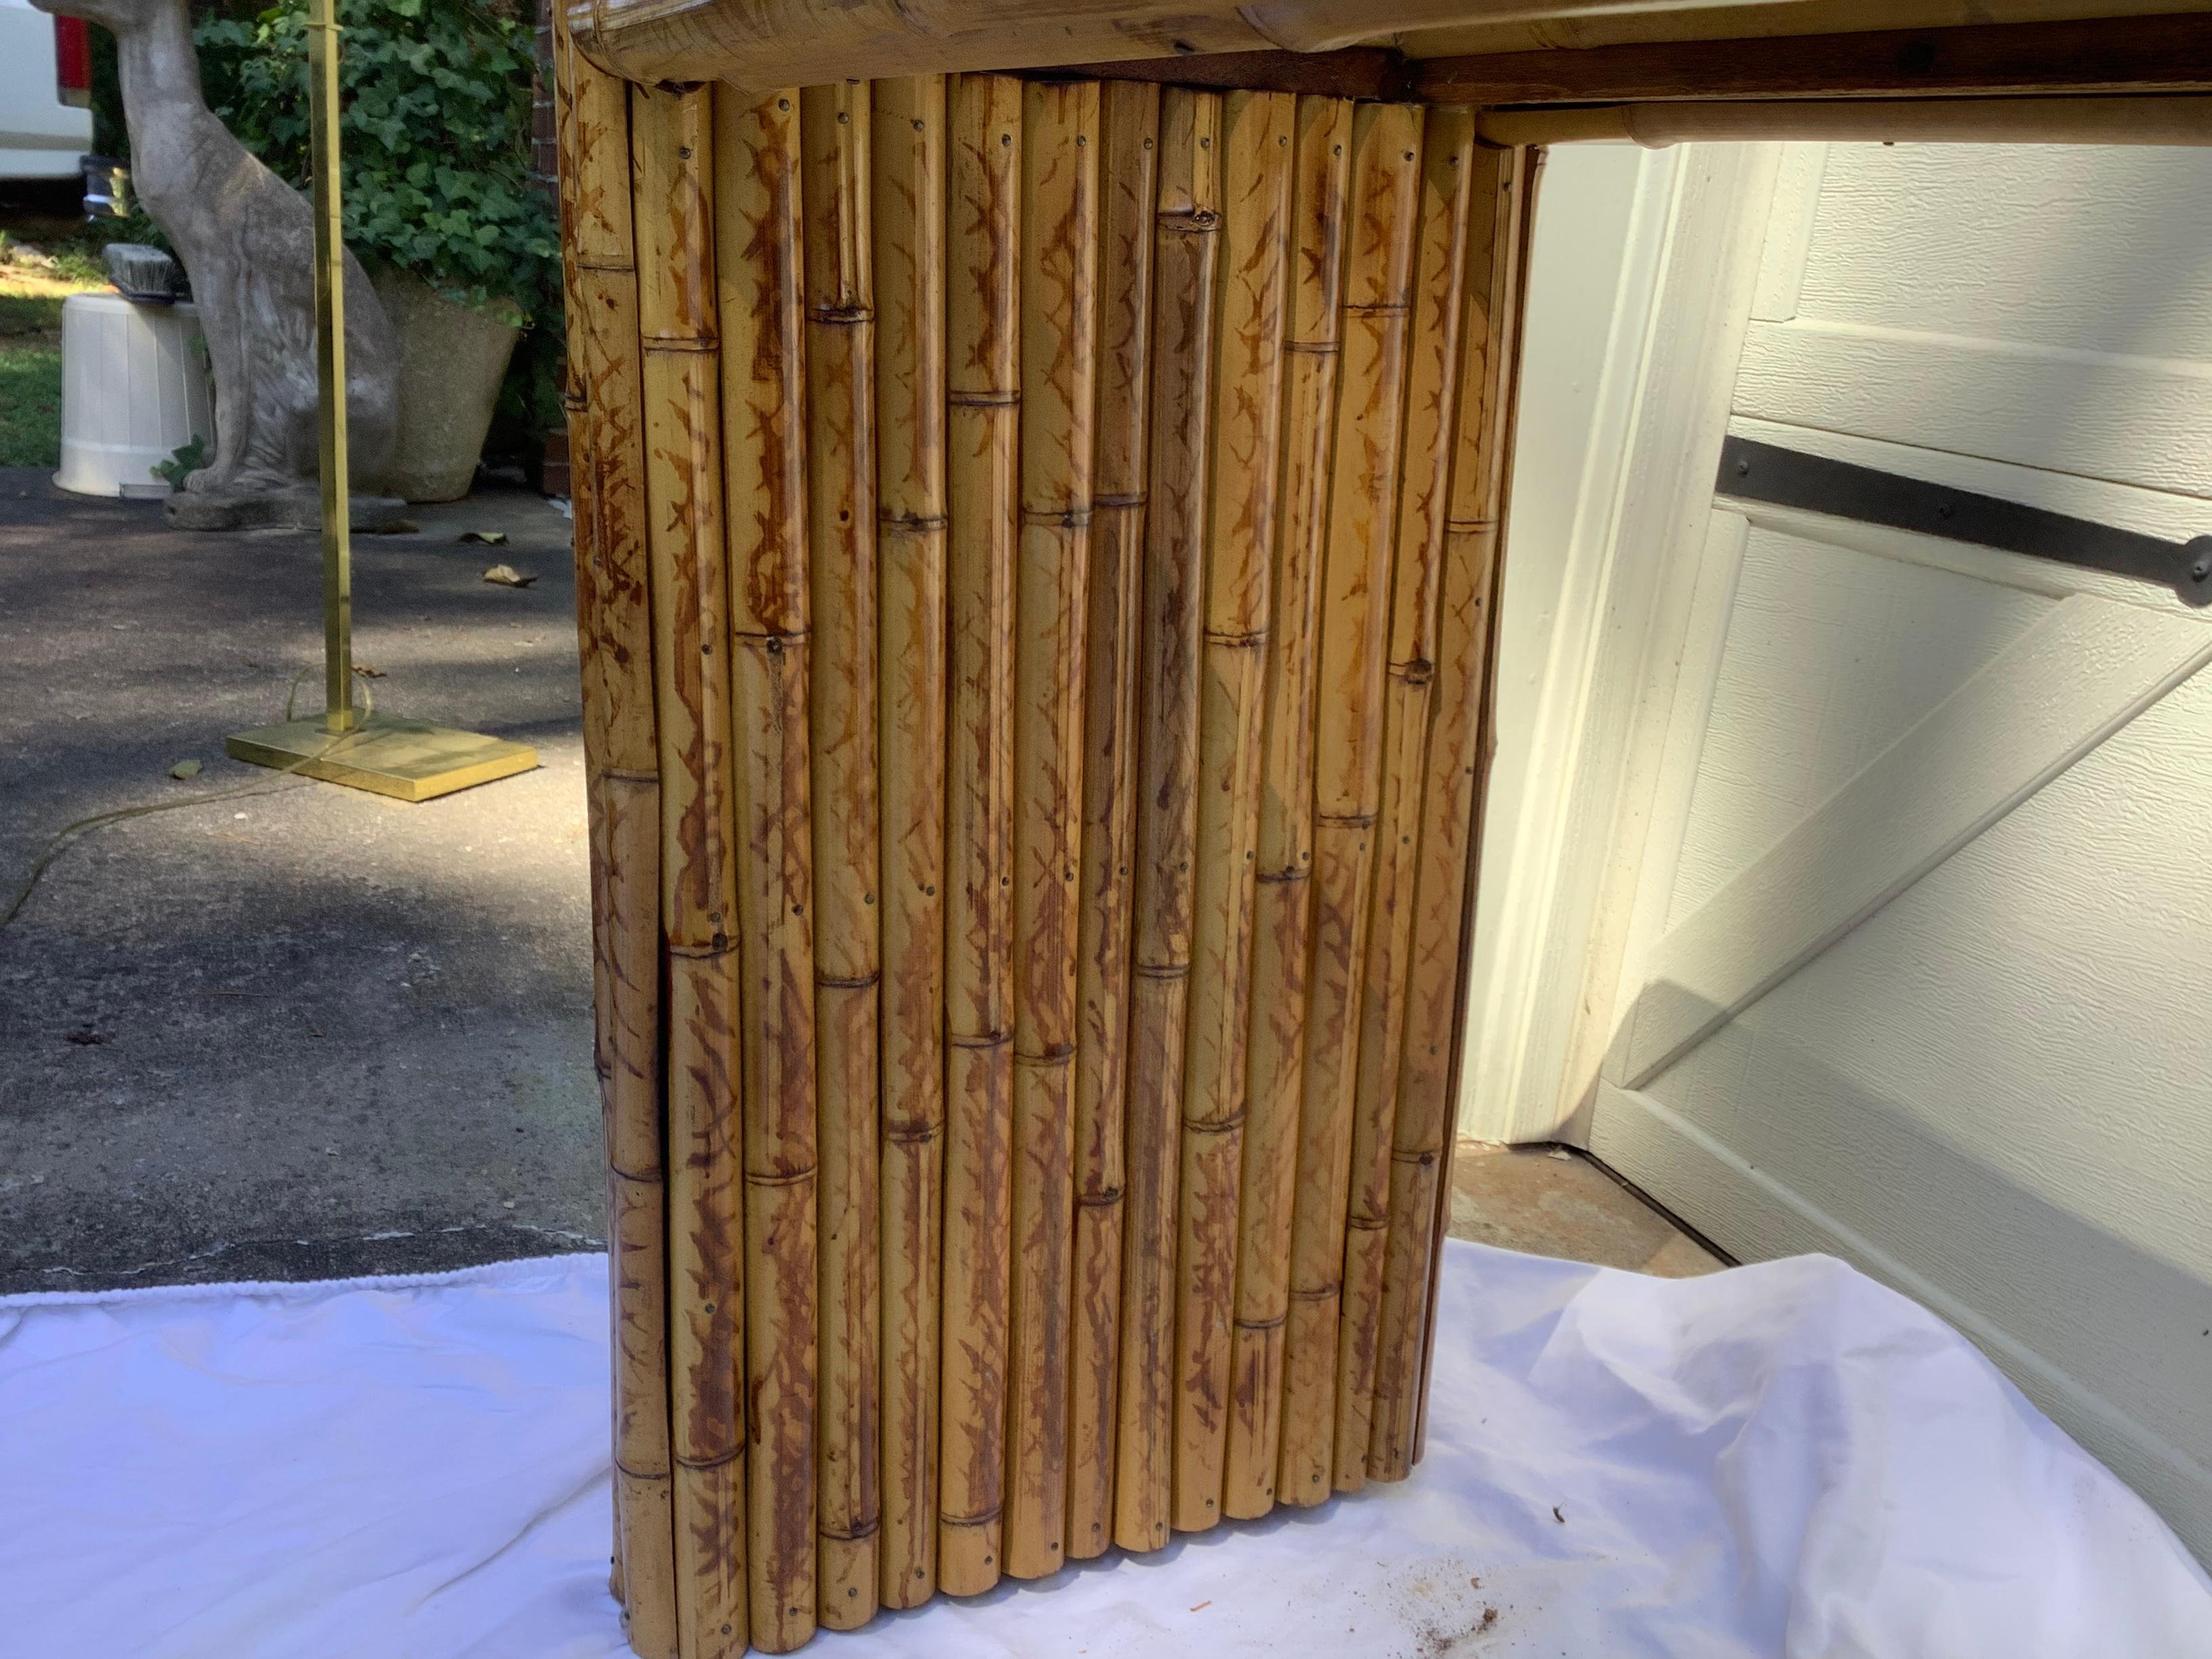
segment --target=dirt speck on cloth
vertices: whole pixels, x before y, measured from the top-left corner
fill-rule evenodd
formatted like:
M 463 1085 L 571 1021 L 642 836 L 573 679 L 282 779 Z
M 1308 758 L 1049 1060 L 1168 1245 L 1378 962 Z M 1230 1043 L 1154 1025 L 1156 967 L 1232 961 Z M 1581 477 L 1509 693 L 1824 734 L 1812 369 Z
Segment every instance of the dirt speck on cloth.
M 1367 1589 L 1362 1599 L 1374 1604 L 1376 1612 L 1410 1635 L 1377 1650 L 1408 1659 L 1447 1659 L 1500 1651 L 1490 1638 L 1502 1617 L 1497 1601 L 1480 1595 L 1482 1580 L 1468 1562 L 1454 1555 L 1409 1563 Z

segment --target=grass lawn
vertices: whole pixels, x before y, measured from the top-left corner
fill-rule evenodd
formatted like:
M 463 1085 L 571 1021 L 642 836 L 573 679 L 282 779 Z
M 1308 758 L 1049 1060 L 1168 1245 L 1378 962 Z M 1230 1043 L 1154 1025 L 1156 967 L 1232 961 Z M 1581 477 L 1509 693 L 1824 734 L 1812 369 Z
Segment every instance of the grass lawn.
M 21 293 L 17 285 L 0 276 L 0 465 L 58 465 L 62 374 L 59 326 L 62 296 Z
M 62 233 L 40 244 L 30 241 L 21 229 L 0 229 L 0 465 L 58 465 L 62 380 L 60 313 L 68 294 L 106 287 L 96 246 L 82 228 L 64 224 L 52 228 Z

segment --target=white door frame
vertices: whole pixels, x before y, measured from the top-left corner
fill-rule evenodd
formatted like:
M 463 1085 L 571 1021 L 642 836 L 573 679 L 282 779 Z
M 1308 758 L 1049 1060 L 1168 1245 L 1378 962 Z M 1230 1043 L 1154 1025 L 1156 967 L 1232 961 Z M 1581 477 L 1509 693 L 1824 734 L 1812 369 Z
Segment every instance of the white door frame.
M 1724 614 L 1733 573 L 1723 545 L 1709 559 L 1716 521 L 1712 489 L 1741 353 L 1759 283 L 1769 213 L 1786 147 L 1704 144 L 1662 152 L 1648 161 L 1644 191 L 1632 219 L 1598 407 L 1581 453 L 1516 453 L 1515 489 L 1581 488 L 1574 531 L 1547 637 L 1533 651 L 1542 663 L 1535 722 L 1523 754 L 1499 759 L 1530 769 L 1520 811 L 1485 827 L 1481 903 L 1499 907 L 1479 933 L 1459 1128 L 1481 1141 L 1519 1142 L 1582 1138 L 1613 1028 L 1611 1021 L 1686 645 L 1697 617 Z M 1517 625 L 1510 574 L 1502 621 L 1509 636 Z

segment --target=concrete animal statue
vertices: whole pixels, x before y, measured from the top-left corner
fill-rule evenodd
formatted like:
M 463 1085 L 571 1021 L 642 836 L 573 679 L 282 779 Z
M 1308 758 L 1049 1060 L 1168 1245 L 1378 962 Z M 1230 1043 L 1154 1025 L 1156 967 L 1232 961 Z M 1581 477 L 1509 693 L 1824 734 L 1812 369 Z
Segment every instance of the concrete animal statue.
M 185 478 L 184 494 L 172 499 L 172 519 L 207 527 L 283 514 L 250 511 L 257 498 L 286 497 L 296 509 L 313 493 L 318 470 L 313 215 L 310 203 L 249 152 L 205 104 L 186 0 L 33 0 L 43 9 L 84 17 L 114 35 L 131 151 L 132 188 L 169 240 L 188 273 L 215 374 L 216 440 L 211 461 Z M 365 274 L 350 252 L 344 258 L 344 311 L 350 471 L 356 489 L 375 492 L 391 463 L 397 418 L 399 354 L 392 329 Z

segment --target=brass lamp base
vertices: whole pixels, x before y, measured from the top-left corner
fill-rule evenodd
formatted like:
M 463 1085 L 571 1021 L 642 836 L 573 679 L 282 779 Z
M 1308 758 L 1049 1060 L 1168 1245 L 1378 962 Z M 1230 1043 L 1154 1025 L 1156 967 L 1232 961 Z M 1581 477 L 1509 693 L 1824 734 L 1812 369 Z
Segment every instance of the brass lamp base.
M 226 740 L 226 750 L 233 758 L 417 803 L 534 769 L 538 763 L 534 746 L 380 714 L 370 714 L 354 731 L 333 735 L 319 718 L 296 720 L 233 735 Z

